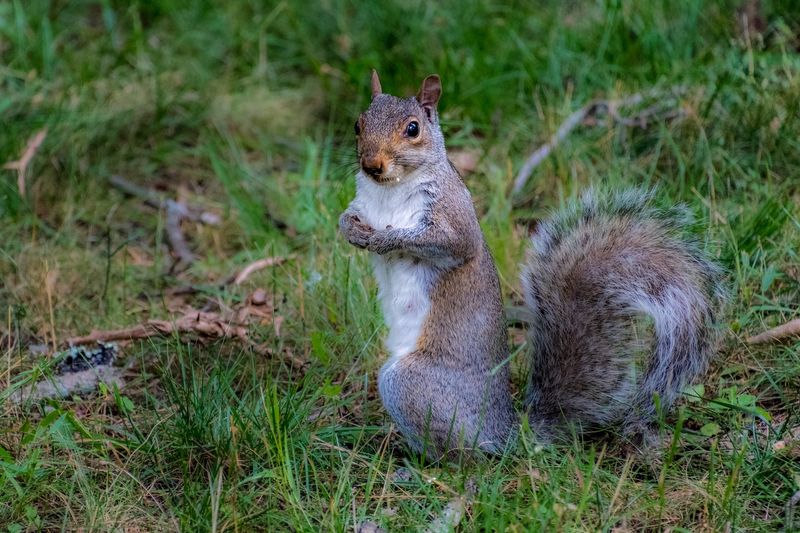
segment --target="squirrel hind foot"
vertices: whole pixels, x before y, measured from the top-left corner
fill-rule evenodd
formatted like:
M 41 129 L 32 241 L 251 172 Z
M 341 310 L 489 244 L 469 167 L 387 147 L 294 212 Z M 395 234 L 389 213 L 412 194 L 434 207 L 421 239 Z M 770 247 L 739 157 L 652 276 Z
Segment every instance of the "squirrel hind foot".
M 671 437 L 660 432 L 657 425 L 643 418 L 639 419 L 635 422 L 625 422 L 615 425 L 586 425 L 577 420 L 569 420 L 557 417 L 549 417 L 543 418 L 529 413 L 528 418 L 530 427 L 537 445 L 568 445 L 572 443 L 593 442 L 601 442 L 618 443 L 631 452 L 641 456 L 658 458 L 671 441 Z

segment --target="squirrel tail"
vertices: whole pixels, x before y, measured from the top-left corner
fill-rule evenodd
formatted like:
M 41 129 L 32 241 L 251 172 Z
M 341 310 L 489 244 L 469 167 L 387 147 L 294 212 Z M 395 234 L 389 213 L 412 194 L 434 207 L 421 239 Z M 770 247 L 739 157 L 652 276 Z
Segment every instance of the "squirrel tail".
M 705 371 L 715 351 L 718 338 L 717 318 L 725 295 L 721 268 L 708 258 L 687 231 L 692 219 L 685 208 L 660 209 L 652 205 L 653 191 L 633 190 L 615 193 L 590 192 L 537 228 L 522 274 L 522 286 L 530 316 L 531 370 L 526 401 L 531 427 L 545 440 L 562 435 L 566 422 L 581 430 L 620 425 L 625 435 L 645 434 L 659 412 L 670 407 L 685 386 Z

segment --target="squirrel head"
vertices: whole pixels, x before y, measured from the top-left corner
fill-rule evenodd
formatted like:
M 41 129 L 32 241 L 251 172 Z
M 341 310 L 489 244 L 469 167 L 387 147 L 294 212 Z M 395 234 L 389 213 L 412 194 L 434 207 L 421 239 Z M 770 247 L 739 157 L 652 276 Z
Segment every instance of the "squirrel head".
M 409 180 L 432 166 L 447 160 L 443 137 L 438 121 L 437 106 L 441 93 L 441 82 L 437 74 L 426 77 L 417 95 L 412 97 L 401 98 L 382 93 L 378 73 L 372 70 L 372 101 L 367 110 L 361 114 L 355 124 L 359 164 L 363 173 L 377 183 L 388 184 Z

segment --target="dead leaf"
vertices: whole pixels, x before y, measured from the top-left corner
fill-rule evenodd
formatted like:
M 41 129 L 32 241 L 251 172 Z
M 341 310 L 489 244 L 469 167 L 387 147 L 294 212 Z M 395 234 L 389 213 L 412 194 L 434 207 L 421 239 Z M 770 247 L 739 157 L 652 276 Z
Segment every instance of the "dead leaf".
M 19 159 L 15 161 L 11 161 L 4 164 L 3 168 L 17 171 L 18 175 L 17 183 L 20 196 L 24 197 L 26 193 L 26 174 L 30 163 L 40 147 L 47 135 L 47 127 L 35 133 L 27 142 L 25 150 Z

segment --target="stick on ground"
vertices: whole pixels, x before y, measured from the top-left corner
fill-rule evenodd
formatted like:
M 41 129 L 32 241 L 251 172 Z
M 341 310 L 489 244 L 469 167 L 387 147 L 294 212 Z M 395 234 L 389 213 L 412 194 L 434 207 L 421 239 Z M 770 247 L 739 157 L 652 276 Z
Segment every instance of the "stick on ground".
M 240 285 L 255 272 L 273 266 L 281 264 L 291 257 L 268 257 L 253 262 L 244 267 L 241 271 L 234 276 L 232 282 L 235 285 Z
M 665 118 L 670 118 L 679 114 L 669 108 L 677 105 L 677 101 L 661 102 L 646 109 L 638 115 L 631 117 L 623 117 L 618 112 L 618 108 L 640 104 L 647 98 L 656 98 L 662 101 L 665 94 L 675 95 L 685 90 L 681 87 L 674 87 L 665 92 L 651 91 L 647 93 L 637 93 L 624 98 L 613 100 L 593 100 L 568 116 L 549 140 L 529 155 L 516 177 L 513 184 L 512 194 L 518 194 L 524 186 L 535 168 L 541 164 L 562 141 L 579 125 L 589 117 L 605 111 L 613 121 L 630 126 L 645 126 L 648 120 L 662 112 Z
M 171 247 L 178 259 L 180 264 L 186 266 L 192 263 L 195 259 L 181 228 L 181 224 L 185 219 L 209 225 L 218 225 L 220 221 L 218 216 L 194 206 L 188 206 L 187 204 L 170 199 L 134 184 L 123 178 L 115 175 L 110 178 L 110 183 L 127 194 L 141 198 L 146 204 L 157 209 L 164 209 L 166 213 L 165 231 Z
M 11 161 L 5 164 L 3 168 L 17 171 L 17 183 L 19 194 L 23 198 L 26 193 L 26 174 L 31 161 L 37 152 L 47 135 L 47 128 L 44 128 L 33 135 L 27 142 L 25 150 L 19 159 L 15 161 Z
M 790 337 L 796 336 L 800 336 L 800 319 L 795 319 L 787 323 L 754 336 L 747 338 L 746 342 L 750 345 L 781 341 Z
M 176 333 L 195 333 L 201 336 L 211 338 L 234 338 L 247 339 L 247 331 L 242 325 L 226 321 L 219 314 L 193 310 L 188 312 L 173 322 L 165 320 L 149 320 L 144 323 L 133 327 L 114 330 L 94 330 L 89 335 L 71 338 L 67 341 L 69 345 L 90 345 L 102 342 L 124 341 L 138 339 L 143 339 L 155 336 L 166 336 Z
M 515 195 L 521 191 L 534 169 L 549 156 L 553 149 L 596 108 L 598 102 L 592 102 L 574 112 L 564 121 L 550 140 L 535 151 L 529 156 L 523 165 L 514 181 L 513 192 Z
M 169 201 L 166 213 L 165 230 L 169 241 L 173 250 L 178 257 L 181 264 L 186 265 L 194 263 L 194 255 L 191 251 L 181 228 L 181 222 L 188 218 L 188 210 L 181 204 Z
M 250 336 L 251 326 L 272 324 L 278 334 L 282 317 L 275 315 L 271 299 L 263 289 L 257 289 L 241 304 L 222 312 L 202 311 L 190 308 L 183 309 L 181 316 L 173 320 L 158 320 L 152 319 L 138 325 L 126 328 L 107 330 L 94 330 L 88 335 L 69 338 L 64 344 L 68 346 L 88 345 L 92 346 L 100 342 L 127 341 L 160 336 L 168 336 L 189 337 L 202 340 L 234 339 L 262 355 L 280 358 L 296 369 L 303 369 L 307 362 L 291 353 L 288 349 L 274 350 L 269 343 L 257 344 Z

